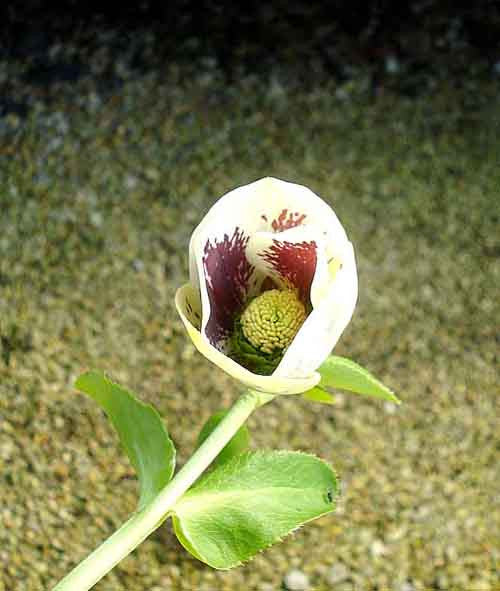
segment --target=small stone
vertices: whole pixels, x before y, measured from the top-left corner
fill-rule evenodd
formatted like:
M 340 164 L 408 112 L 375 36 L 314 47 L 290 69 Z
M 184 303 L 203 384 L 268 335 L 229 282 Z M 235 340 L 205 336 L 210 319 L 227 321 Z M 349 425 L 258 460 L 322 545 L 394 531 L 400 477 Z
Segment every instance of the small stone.
M 64 418 L 60 416 L 56 416 L 54 420 L 55 427 L 58 429 L 59 429 L 63 428 L 65 423 Z
M 449 561 L 453 563 L 457 561 L 458 559 L 458 553 L 455 547 L 453 546 L 448 546 L 445 551 L 447 557 Z
M 386 57 L 385 64 L 385 68 L 387 73 L 392 74 L 398 74 L 400 71 L 400 63 L 396 56 L 392 55 L 390 55 Z
M 139 259 L 134 259 L 132 262 L 132 266 L 135 271 L 137 272 L 141 272 L 144 270 L 145 266 L 143 261 Z
M 160 173 L 156 168 L 150 167 L 145 169 L 144 173 L 146 177 L 149 181 L 157 181 L 160 177 Z
M 345 406 L 346 399 L 345 395 L 341 393 L 336 392 L 333 396 L 333 402 L 335 406 L 341 407 Z
M 124 185 L 126 189 L 131 190 L 135 189 L 136 188 L 138 184 L 138 180 L 135 176 L 131 175 L 127 175 L 124 180 Z
M 380 540 L 374 540 L 372 544 L 371 545 L 371 552 L 374 557 L 378 557 L 383 555 L 387 553 L 387 548 L 384 543 Z
M 395 414 L 395 413 L 397 409 L 396 404 L 395 404 L 391 402 L 385 402 L 384 405 L 384 409 L 387 414 L 391 414 L 391 415 Z
M 103 217 L 101 213 L 97 211 L 92 211 L 89 216 L 90 222 L 93 226 L 97 227 L 101 227 L 103 223 Z
M 306 591 L 309 587 L 309 581 L 307 575 L 301 571 L 297 569 L 293 569 L 285 576 L 284 581 L 285 588 L 289 591 Z
M 55 463 L 53 467 L 53 471 L 57 478 L 61 480 L 63 480 L 67 478 L 69 474 L 69 469 L 68 465 L 63 462 L 59 461 Z
M 350 572 L 348 568 L 342 563 L 337 563 L 332 566 L 329 571 L 326 578 L 329 584 L 334 585 L 342 582 L 346 580 L 350 577 Z
M 404 581 L 400 586 L 398 590 L 399 591 L 415 591 L 415 588 L 413 584 L 409 581 Z

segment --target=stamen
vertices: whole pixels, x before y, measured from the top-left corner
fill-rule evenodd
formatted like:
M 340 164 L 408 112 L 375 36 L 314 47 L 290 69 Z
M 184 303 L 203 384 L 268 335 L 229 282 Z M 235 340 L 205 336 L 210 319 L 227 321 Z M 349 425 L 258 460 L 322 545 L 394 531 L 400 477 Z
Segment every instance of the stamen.
M 256 348 L 264 353 L 270 354 L 278 350 L 283 351 L 292 341 L 306 318 L 306 312 L 304 304 L 298 299 L 296 290 L 281 290 L 274 289 L 265 292 L 253 300 L 248 306 L 242 315 L 240 320 L 242 331 L 246 339 Z

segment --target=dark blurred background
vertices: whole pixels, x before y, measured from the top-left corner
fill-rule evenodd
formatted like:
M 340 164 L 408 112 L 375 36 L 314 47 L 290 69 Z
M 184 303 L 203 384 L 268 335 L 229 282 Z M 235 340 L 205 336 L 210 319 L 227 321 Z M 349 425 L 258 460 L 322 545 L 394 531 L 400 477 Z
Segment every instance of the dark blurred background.
M 236 3 L 220 0 L 175 0 L 168 2 L 149 0 L 119 5 L 84 3 L 77 0 L 54 2 L 30 0 L 24 2 L 7 2 L 0 10 L 0 59 L 16 60 L 25 65 L 18 74 L 24 85 L 32 85 L 38 94 L 55 84 L 74 81 L 90 74 L 99 77 L 105 85 L 120 84 L 114 65 L 119 56 L 126 56 L 127 65 L 144 71 L 170 61 L 185 67 L 188 76 L 192 66 L 214 66 L 230 80 L 254 72 L 260 75 L 282 68 L 300 85 L 310 85 L 326 79 L 344 82 L 364 71 L 369 75 L 372 93 L 378 95 L 388 88 L 412 96 L 424 91 L 437 80 L 448 79 L 461 86 L 471 77 L 500 76 L 500 3 L 490 0 L 480 2 L 425 0 L 402 2 L 397 0 L 309 2 L 304 0 Z M 28 100 L 11 75 L 0 78 L 1 112 L 25 113 Z

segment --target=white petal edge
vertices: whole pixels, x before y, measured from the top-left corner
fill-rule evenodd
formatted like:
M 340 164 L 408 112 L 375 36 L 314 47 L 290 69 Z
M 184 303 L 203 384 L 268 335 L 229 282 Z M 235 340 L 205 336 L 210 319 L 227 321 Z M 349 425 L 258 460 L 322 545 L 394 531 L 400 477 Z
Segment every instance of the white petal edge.
M 199 284 L 199 277 L 196 259 L 202 251 L 208 239 L 222 239 L 225 233 L 231 235 L 237 226 L 248 236 L 259 230 L 267 229 L 266 223 L 261 217 L 272 202 L 277 209 L 286 207 L 286 195 L 281 191 L 277 190 L 282 182 L 275 179 L 265 178 L 233 189 L 219 198 L 208 211 L 195 229 L 191 237 L 189 247 L 190 281 L 196 288 Z M 277 184 L 271 182 L 276 180 Z
M 236 225 L 249 236 L 258 231 L 269 231 L 269 226 L 261 217 L 264 212 L 271 217 L 278 216 L 282 209 L 297 210 L 307 215 L 304 225 L 316 227 L 319 233 L 324 235 L 329 246 L 327 257 L 336 256 L 339 249 L 347 240 L 345 231 L 332 208 L 316 194 L 305 186 L 271 177 L 265 177 L 251 183 L 235 188 L 219 198 L 202 219 L 192 234 L 189 246 L 190 281 L 194 287 L 199 287 L 199 279 L 196 253 L 202 251 L 208 239 L 222 238 L 225 233 L 231 235 Z
M 255 374 L 246 369 L 208 343 L 202 336 L 199 330 L 194 326 L 189 318 L 190 314 L 187 305 L 188 297 L 191 305 L 199 301 L 199 291 L 189 283 L 177 289 L 175 300 L 176 308 L 187 331 L 193 343 L 200 353 L 228 374 L 249 388 L 274 395 L 295 394 L 302 393 L 312 388 L 319 383 L 320 375 L 313 370 L 307 376 L 299 377 L 287 377 L 274 374 L 270 376 L 263 376 Z
M 347 240 L 344 248 L 344 252 L 341 259 L 342 267 L 336 272 L 331 284 L 321 301 L 315 306 L 297 334 L 273 375 L 290 378 L 309 374 L 317 369 L 330 354 L 351 319 L 357 301 L 358 289 L 357 273 L 353 245 Z

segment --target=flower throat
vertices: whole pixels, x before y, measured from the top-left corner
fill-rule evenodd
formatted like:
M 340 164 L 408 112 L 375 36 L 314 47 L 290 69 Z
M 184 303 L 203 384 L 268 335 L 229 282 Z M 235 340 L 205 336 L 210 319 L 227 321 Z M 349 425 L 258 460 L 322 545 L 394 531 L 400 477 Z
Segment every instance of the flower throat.
M 306 318 L 306 310 L 304 305 L 298 297 L 297 291 L 292 289 L 281 290 L 272 289 L 252 299 L 236 322 L 234 331 L 230 341 L 230 356 L 239 363 L 251 371 L 261 375 L 271 375 L 282 359 L 284 353 L 295 337 Z

